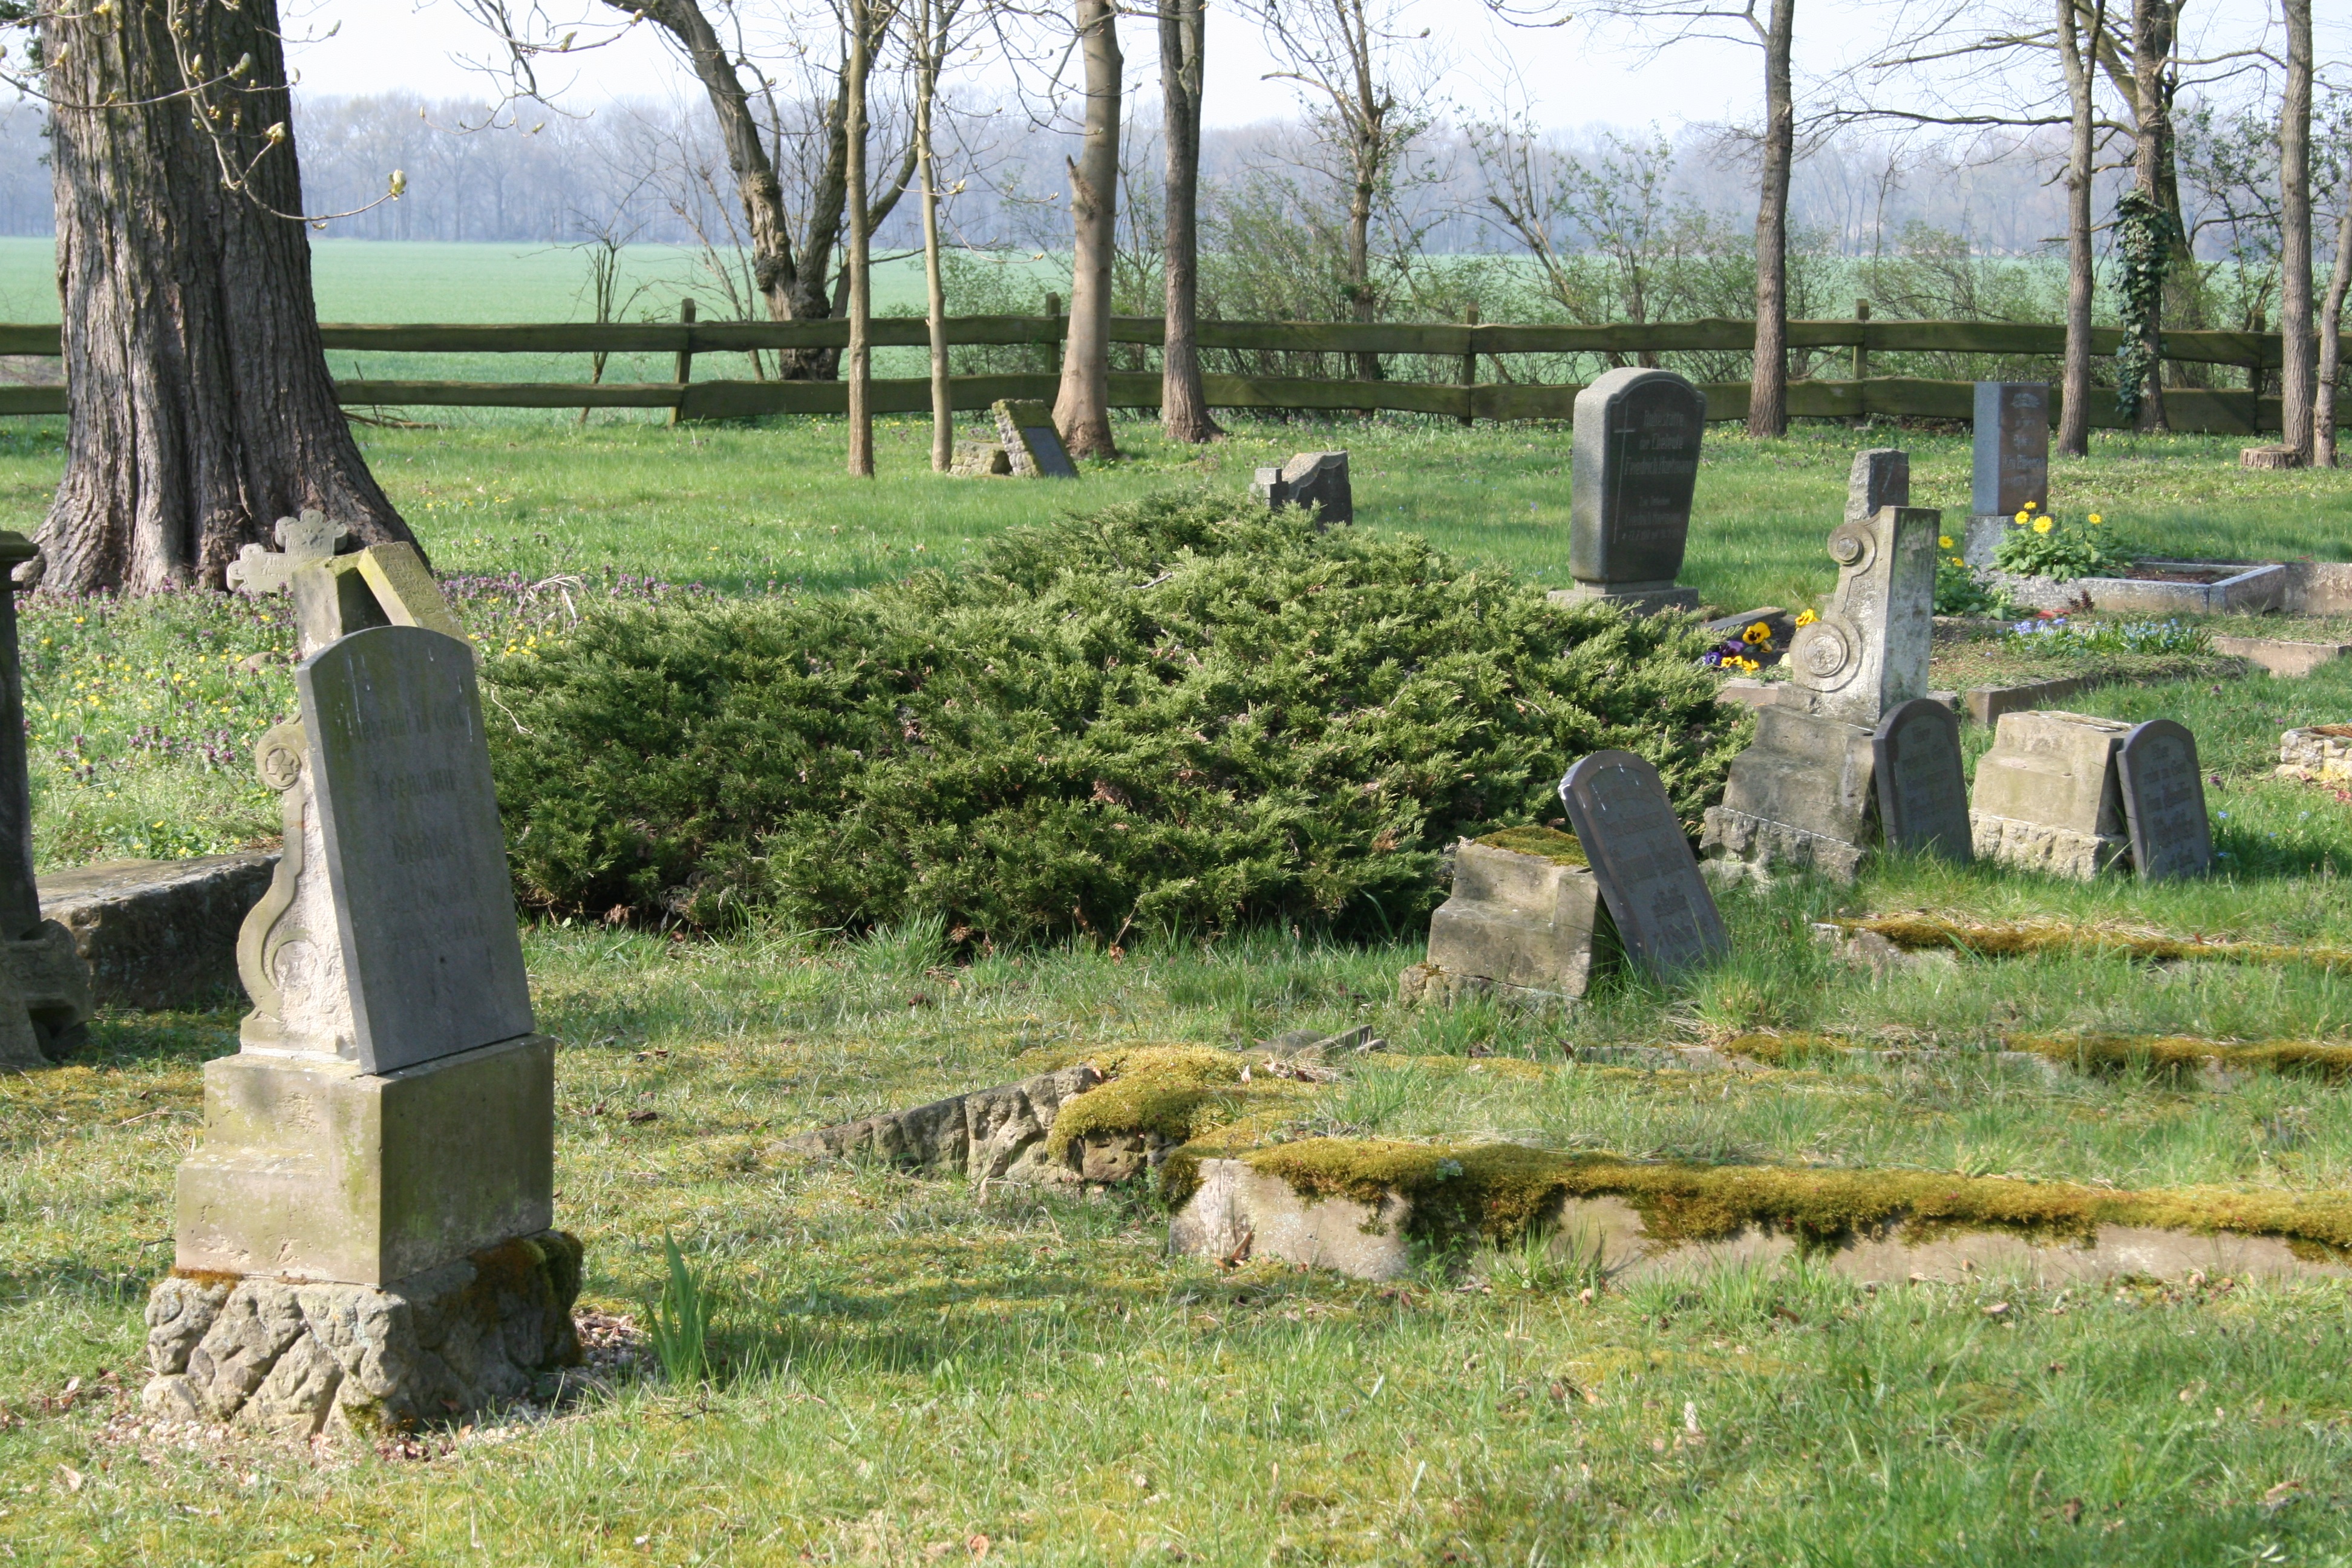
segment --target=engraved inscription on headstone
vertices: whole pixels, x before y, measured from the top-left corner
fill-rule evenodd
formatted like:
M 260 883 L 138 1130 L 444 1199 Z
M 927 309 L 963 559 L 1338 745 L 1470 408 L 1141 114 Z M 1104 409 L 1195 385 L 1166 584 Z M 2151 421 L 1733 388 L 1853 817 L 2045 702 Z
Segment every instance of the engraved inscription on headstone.
M 2209 874 L 2213 856 L 2210 825 L 2195 739 L 2188 728 L 2171 720 L 2157 720 L 2137 725 L 2118 746 L 2116 762 L 2131 852 L 2138 877 L 2145 881 Z
M 1607 372 L 1581 392 L 1575 402 L 1571 483 L 1571 574 L 1578 583 L 1607 589 L 1670 587 L 1683 563 L 1706 416 L 1705 395 L 1683 376 L 1660 369 L 1625 368 Z
M 2029 504 L 2039 509 L 2047 503 L 2050 390 L 2047 383 L 1975 383 L 1971 515 L 2010 517 Z
M 424 628 L 387 626 L 353 633 L 304 661 L 297 670 L 310 762 L 351 995 L 354 1039 L 362 1073 L 381 1074 L 532 1033 L 533 1023 L 471 651 L 464 643 Z
M 999 434 L 1013 475 L 1025 478 L 1078 478 L 1078 474 L 1053 421 L 1049 407 L 1041 401 L 1001 400 L 992 405 Z
M 1884 842 L 1891 848 L 1927 851 L 1965 865 L 1974 858 L 1958 717 L 1951 708 L 1932 699 L 1921 698 L 1901 703 L 1885 715 L 1874 735 L 1874 769 Z
M 1726 952 L 1729 942 L 1716 906 L 1655 768 L 1638 755 L 1607 749 L 1579 759 L 1559 787 L 1576 836 L 1585 851 L 1630 958 L 1656 976 Z

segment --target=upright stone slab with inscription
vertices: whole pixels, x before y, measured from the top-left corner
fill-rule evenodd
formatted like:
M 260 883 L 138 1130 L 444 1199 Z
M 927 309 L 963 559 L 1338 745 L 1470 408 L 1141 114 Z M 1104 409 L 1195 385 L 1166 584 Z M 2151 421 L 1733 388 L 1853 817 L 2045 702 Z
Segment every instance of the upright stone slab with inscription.
M 1873 448 L 1858 452 L 1850 468 L 1848 493 L 1843 521 L 1847 526 L 1864 525 L 1886 506 L 1906 507 L 1910 506 L 1910 476 L 1907 452 L 1894 448 Z
M 1075 479 L 1080 477 L 1061 438 L 1048 405 L 1039 401 L 1001 400 L 992 405 L 1000 437 L 1014 477 Z
M 2210 871 L 2213 856 L 2210 822 L 2204 793 L 2204 782 L 2193 732 L 2175 721 L 2157 720 L 2137 725 L 2116 748 L 2116 768 L 2133 861 L 2139 879 L 2153 880 L 2205 876 Z
M 1900 704 L 1884 717 L 1874 737 L 1874 766 L 1883 841 L 1888 847 L 1932 853 L 1963 865 L 1973 859 L 1969 805 L 1958 716 L 1949 705 L 1922 697 Z
M 1990 567 L 2002 531 L 2021 509 L 2046 509 L 2048 499 L 2048 458 L 2051 399 L 2048 383 L 1975 383 L 1971 510 L 1963 547 L 1963 556 L 1970 566 Z
M 36 879 L 23 687 L 15 602 L 16 567 L 39 560 L 38 549 L 23 535 L 0 531 L 0 1071 L 35 1069 L 62 1059 L 83 1043 L 94 1008 L 89 973 L 66 927 L 42 917 Z
M 1887 504 L 1861 521 L 1843 523 L 1828 538 L 1829 553 L 1841 568 L 1836 592 L 1815 621 L 1798 631 L 1788 658 L 1791 682 L 1777 701 L 1759 711 L 1757 742 L 1732 762 L 1723 805 L 1708 810 L 1702 842 L 1709 877 L 1723 884 L 1767 877 L 1775 868 L 1818 870 L 1838 880 L 1851 880 L 1875 836 L 1875 729 L 1888 711 L 1926 693 L 1931 637 L 1938 511 Z M 1888 466 L 1856 462 L 1857 481 L 1866 486 Z
M 1721 955 L 1728 950 L 1727 933 L 1654 766 L 1631 752 L 1607 750 L 1587 755 L 1570 767 L 1559 791 L 1630 960 L 1660 977 Z
M 1571 481 L 1570 569 L 1575 586 L 1551 595 L 1557 602 L 1601 601 L 1642 614 L 1696 605 L 1696 592 L 1675 585 L 1685 551 L 1706 414 L 1706 397 L 1692 383 L 1670 371 L 1623 367 L 1605 373 L 1580 393 L 1575 402 Z
M 364 1428 L 437 1418 L 527 1391 L 541 1370 L 578 1357 L 568 1309 L 579 1285 L 580 1245 L 552 1224 L 552 1041 L 535 1033 L 488 769 L 471 649 L 453 637 L 420 626 L 381 626 L 336 638 L 297 668 L 304 717 L 269 731 L 257 750 L 260 775 L 284 800 L 285 847 L 275 879 L 239 934 L 239 971 L 254 1001 L 236 1054 L 206 1064 L 205 1140 L 179 1168 L 176 1268 L 150 1299 L 151 1409 L 307 1436 L 332 1421 Z

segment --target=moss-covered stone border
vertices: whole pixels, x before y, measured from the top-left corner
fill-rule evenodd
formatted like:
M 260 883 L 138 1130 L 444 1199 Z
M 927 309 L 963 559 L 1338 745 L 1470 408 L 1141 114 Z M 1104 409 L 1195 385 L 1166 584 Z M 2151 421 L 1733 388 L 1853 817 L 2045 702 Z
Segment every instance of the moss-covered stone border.
M 2352 1077 L 2352 1046 L 2305 1040 L 2228 1043 L 2188 1037 L 2075 1036 L 2021 1036 L 2003 1037 L 2000 1049 L 2026 1053 L 2085 1072 L 2112 1073 L 2138 1068 L 2175 1077 L 2191 1077 L 2215 1066 L 2228 1071 L 2262 1071 L 2314 1076 L 2332 1079 Z M 1798 1067 L 1811 1058 L 1853 1051 L 1879 1052 L 1886 1047 L 1867 1040 L 1818 1034 L 1755 1032 L 1733 1037 L 1717 1047 L 1723 1052 L 1780 1068 Z M 1944 1056 L 1967 1054 L 1944 1050 Z
M 1428 1240 L 1474 1235 L 1507 1241 L 1536 1227 L 1566 1199 L 1617 1197 L 1636 1210 L 1650 1238 L 1669 1245 L 1728 1239 L 1752 1226 L 1789 1233 L 1807 1247 L 1829 1247 L 1899 1226 L 1913 1239 L 1976 1229 L 2000 1230 L 2045 1241 L 2090 1242 L 2104 1225 L 2280 1238 L 2300 1258 L 2332 1262 L 2352 1261 L 2352 1193 L 2297 1195 L 2199 1188 L 2130 1193 L 2071 1184 L 1906 1171 L 1844 1171 L 1656 1163 L 1497 1143 L 1455 1145 L 1321 1139 L 1242 1150 L 1192 1145 L 1173 1154 L 1162 1173 L 1163 1190 L 1180 1204 L 1197 1187 L 1202 1158 L 1240 1157 L 1255 1171 L 1281 1178 L 1304 1199 L 1344 1198 L 1372 1205 L 1392 1193 L 1411 1200 L 1410 1231 Z
M 1589 858 L 1575 835 L 1543 826 L 1523 826 L 1501 830 L 1474 840 L 1480 846 L 1541 858 L 1559 865 L 1580 868 L 1589 867 Z
M 2352 972 L 2352 948 L 2209 940 L 2103 926 L 2085 926 L 2062 921 L 1978 921 L 1921 912 L 1833 921 L 1840 931 L 1872 932 L 1908 951 L 1948 949 L 1981 956 L 2018 956 L 2039 953 L 2125 955 L 2156 961 L 2203 960 L 2267 964 L 2306 963 L 2332 972 Z

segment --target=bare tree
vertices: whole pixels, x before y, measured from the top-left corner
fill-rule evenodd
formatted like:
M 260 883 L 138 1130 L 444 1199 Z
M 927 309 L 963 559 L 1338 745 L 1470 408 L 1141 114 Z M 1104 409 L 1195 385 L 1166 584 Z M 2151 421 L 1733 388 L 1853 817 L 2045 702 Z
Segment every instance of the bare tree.
M 946 472 L 952 467 L 954 429 L 940 226 L 940 189 L 933 122 L 941 66 L 950 49 L 951 31 L 962 0 L 915 0 L 910 46 L 916 75 L 916 147 L 920 194 L 932 426 L 931 460 L 934 471 Z
M 2091 390 L 2092 331 L 2095 285 L 2094 259 L 2093 184 L 2095 172 L 2095 110 L 2092 54 L 2105 31 L 2105 0 L 2094 0 L 2086 20 L 2080 0 L 2057 0 L 2056 31 L 2069 101 L 2069 147 L 2066 171 L 2068 289 L 2061 392 L 2060 451 L 2068 456 L 2087 457 Z
M 2348 287 L 2352 285 L 2352 159 L 2347 159 L 2335 242 L 2335 254 L 2329 285 L 2319 320 L 2319 356 L 2316 369 L 2313 416 L 2312 464 L 2316 467 L 2337 467 L 2336 386 L 2340 367 L 2341 324 Z
M 2313 277 L 2310 153 L 2313 79 L 2313 40 L 2310 0 L 2280 0 L 2288 44 L 2278 134 L 2279 152 L 2283 444 L 2293 451 L 2295 464 L 2307 464 L 2312 458 L 2315 380 L 2313 336 Z
M 847 217 L 848 335 L 847 420 L 849 427 L 846 468 L 852 477 L 875 477 L 871 407 L 871 300 L 869 230 L 867 226 L 866 145 L 869 128 L 866 103 L 877 11 L 866 0 L 846 0 L 850 39 L 848 66 L 844 74 L 845 141 L 845 206 Z
M 1072 455 L 1113 458 L 1118 456 L 1108 416 L 1109 323 L 1112 302 L 1123 60 L 1116 33 L 1116 11 L 1110 0 L 1076 0 L 1076 28 L 1085 82 L 1084 129 L 1080 157 L 1067 161 L 1074 236 L 1069 323 L 1055 421 Z
M 1165 165 L 1163 216 L 1165 294 L 1161 415 L 1163 431 L 1170 439 L 1191 443 L 1207 442 L 1223 433 L 1211 416 L 1202 381 L 1197 332 L 1198 256 L 1198 197 L 1205 20 L 1204 0 L 1160 0 L 1159 25 Z

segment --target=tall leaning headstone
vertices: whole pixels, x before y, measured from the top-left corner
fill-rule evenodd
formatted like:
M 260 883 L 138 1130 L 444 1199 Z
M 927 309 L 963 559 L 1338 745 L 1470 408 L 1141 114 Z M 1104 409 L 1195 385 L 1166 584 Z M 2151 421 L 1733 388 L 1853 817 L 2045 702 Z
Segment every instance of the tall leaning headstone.
M 2046 509 L 2048 499 L 2048 462 L 2051 398 L 2047 383 L 1975 383 L 1970 517 L 1963 541 L 1963 557 L 1970 566 L 1990 567 L 2003 530 L 2021 509 Z
M 22 672 L 15 604 L 15 570 L 38 557 L 37 548 L 20 533 L 0 532 L 0 1071 L 34 1069 L 64 1058 L 84 1040 L 94 1006 L 89 971 L 64 926 L 41 916 L 36 877 Z
M 1675 584 L 1685 556 L 1706 415 L 1706 396 L 1686 378 L 1661 369 L 1622 368 L 1607 372 L 1580 393 L 1575 402 L 1571 470 L 1570 588 L 1552 593 L 1555 602 L 1602 602 L 1640 614 L 1696 606 L 1696 591 Z
M 334 626 L 305 616 L 299 719 L 268 731 L 256 749 L 260 780 L 281 798 L 285 848 L 271 886 L 239 933 L 238 969 L 255 1006 L 240 1026 L 241 1051 L 206 1064 L 205 1139 L 179 1168 L 175 1268 L 149 1300 L 149 1410 L 306 1436 L 331 1424 L 366 1431 L 430 1421 L 528 1393 L 542 1372 L 579 1358 L 569 1310 L 580 1286 L 581 1246 L 552 1226 L 553 1041 L 535 1031 L 490 773 L 471 647 L 423 625 L 374 625 L 313 643 Z M 272 569 L 298 603 L 322 611 L 343 602 L 331 557 L 314 555 Z
M 1800 630 L 1788 657 L 1790 685 L 1776 702 L 1759 710 L 1757 742 L 1733 760 L 1722 805 L 1708 811 L 1702 843 L 1709 875 L 1723 883 L 1767 875 L 1775 868 L 1818 870 L 1839 880 L 1851 880 L 1876 834 L 1874 775 L 1879 723 L 1891 710 L 1927 694 L 1939 511 L 1888 503 L 1865 511 L 1869 502 L 1892 492 L 1898 471 L 1907 495 L 1907 468 L 1878 452 L 1863 454 L 1854 464 L 1847 520 L 1830 534 L 1827 550 L 1841 570 L 1836 591 L 1818 619 Z

